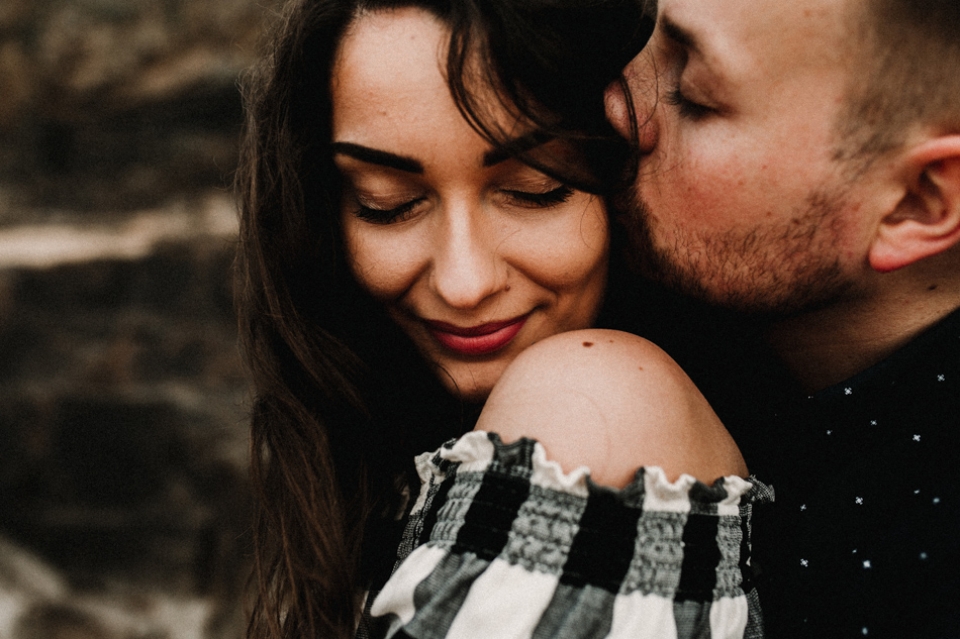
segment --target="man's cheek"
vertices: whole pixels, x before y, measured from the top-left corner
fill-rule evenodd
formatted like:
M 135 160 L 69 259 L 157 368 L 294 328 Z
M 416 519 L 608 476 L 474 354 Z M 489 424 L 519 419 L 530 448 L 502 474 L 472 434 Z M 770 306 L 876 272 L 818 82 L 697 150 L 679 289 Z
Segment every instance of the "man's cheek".
M 751 197 L 759 197 L 763 194 L 755 192 L 760 182 L 755 175 L 755 170 L 743 164 L 740 157 L 730 154 L 715 155 L 695 154 L 685 159 L 681 169 L 674 172 L 680 198 L 687 202 L 689 207 L 695 209 L 694 214 L 698 213 L 707 218 L 714 216 L 717 210 L 725 208 L 724 203 L 732 204 L 739 200 Z
M 664 173 L 663 178 L 652 192 L 650 197 L 654 202 L 658 199 L 668 208 L 673 216 L 686 219 L 710 219 L 718 202 L 734 194 L 725 180 L 718 179 L 723 175 L 710 175 L 702 166 L 691 170 L 674 166 L 673 170 Z

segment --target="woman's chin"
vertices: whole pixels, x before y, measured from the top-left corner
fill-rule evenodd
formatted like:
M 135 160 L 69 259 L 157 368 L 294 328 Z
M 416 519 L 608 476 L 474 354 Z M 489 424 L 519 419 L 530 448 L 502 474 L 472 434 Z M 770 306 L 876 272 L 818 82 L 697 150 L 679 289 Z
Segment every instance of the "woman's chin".
M 492 367 L 489 362 L 478 368 L 453 366 L 449 367 L 440 366 L 437 372 L 441 382 L 449 393 L 461 401 L 472 403 L 484 403 L 507 365 Z M 494 371 L 484 369 L 497 368 Z
M 459 400 L 470 403 L 482 403 L 486 401 L 492 389 L 493 384 L 485 385 L 478 385 L 456 384 L 452 378 L 446 377 L 443 379 L 446 390 Z

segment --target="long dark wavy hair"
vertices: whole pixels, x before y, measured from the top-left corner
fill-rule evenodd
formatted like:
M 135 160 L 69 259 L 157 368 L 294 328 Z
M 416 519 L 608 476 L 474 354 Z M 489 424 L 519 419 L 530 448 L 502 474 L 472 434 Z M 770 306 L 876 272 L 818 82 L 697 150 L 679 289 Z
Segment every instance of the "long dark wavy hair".
M 241 212 L 237 297 L 241 339 L 255 392 L 252 410 L 252 478 L 259 495 L 255 525 L 256 594 L 247 636 L 274 639 L 350 637 L 357 628 L 363 591 L 393 564 L 398 538 L 397 514 L 403 509 L 405 488 L 414 484 L 413 457 L 472 427 L 477 410 L 445 392 L 433 371 L 379 304 L 357 285 L 347 264 L 340 223 L 341 180 L 331 155 L 331 66 L 344 30 L 360 13 L 411 6 L 423 8 L 447 24 L 451 34 L 447 71 L 451 92 L 466 119 L 495 146 L 505 143 L 488 118 L 489 108 L 475 97 L 494 89 L 502 101 L 527 117 L 548 138 L 567 137 L 576 151 L 573 161 L 541 156 L 536 150 L 512 149 L 525 161 L 575 187 L 604 195 L 619 175 L 630 151 L 604 120 L 602 90 L 645 43 L 651 25 L 642 19 L 640 0 L 296 0 L 285 9 L 264 61 L 245 81 L 246 126 L 237 180 Z

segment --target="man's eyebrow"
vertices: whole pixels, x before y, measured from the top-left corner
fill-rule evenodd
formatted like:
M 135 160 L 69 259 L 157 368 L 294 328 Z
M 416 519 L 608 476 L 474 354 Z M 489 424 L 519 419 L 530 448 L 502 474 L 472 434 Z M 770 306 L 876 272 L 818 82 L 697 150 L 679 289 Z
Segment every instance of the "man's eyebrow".
M 483 162 L 483 167 L 489 167 L 522 154 L 544 144 L 554 137 L 542 131 L 533 131 L 533 132 L 514 138 L 484 153 Z
M 724 63 L 723 59 L 714 54 L 708 32 L 695 30 L 682 26 L 676 22 L 668 15 L 664 14 L 659 17 L 659 26 L 665 36 L 681 47 L 689 54 L 694 54 L 700 59 L 715 81 L 724 80 L 729 77 L 729 70 Z
M 678 44 L 688 49 L 695 51 L 700 51 L 699 40 L 688 30 L 682 27 L 675 22 L 667 15 L 660 16 L 660 25 L 666 36 Z
M 420 174 L 424 172 L 423 165 L 416 159 L 348 142 L 332 142 L 331 147 L 334 154 L 343 154 L 364 162 L 392 168 L 409 173 Z

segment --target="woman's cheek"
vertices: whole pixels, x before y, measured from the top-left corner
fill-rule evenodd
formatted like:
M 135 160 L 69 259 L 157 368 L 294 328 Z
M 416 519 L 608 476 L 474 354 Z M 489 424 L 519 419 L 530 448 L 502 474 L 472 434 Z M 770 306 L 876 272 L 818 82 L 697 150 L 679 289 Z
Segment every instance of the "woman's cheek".
M 579 289 L 593 285 L 598 271 L 606 272 L 610 249 L 610 237 L 606 210 L 597 198 L 592 198 L 589 205 L 576 207 L 572 217 L 563 230 L 555 235 L 558 241 L 554 248 L 555 253 L 544 262 L 555 266 L 557 285 Z
M 358 223 L 347 224 L 345 241 L 348 254 L 349 264 L 359 284 L 375 298 L 386 300 L 395 299 L 411 286 L 418 270 L 417 264 L 422 261 L 417 243 L 391 232 L 394 229 L 372 227 Z
M 609 251 L 609 236 L 607 214 L 598 201 L 592 206 L 577 205 L 569 214 L 558 219 L 556 224 L 546 226 L 538 231 L 538 240 L 529 242 L 523 254 L 532 274 L 537 272 L 543 284 L 558 291 L 577 289 L 594 286 L 598 272 L 606 273 Z

